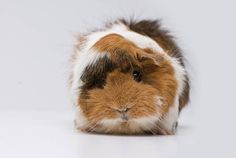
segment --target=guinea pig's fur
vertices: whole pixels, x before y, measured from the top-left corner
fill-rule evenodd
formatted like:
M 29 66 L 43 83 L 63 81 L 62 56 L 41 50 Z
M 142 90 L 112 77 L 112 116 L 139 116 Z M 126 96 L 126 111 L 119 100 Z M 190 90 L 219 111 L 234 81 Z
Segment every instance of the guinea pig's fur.
M 122 19 L 106 25 L 105 29 L 90 32 L 79 37 L 75 52 L 72 56 L 71 60 L 72 64 L 72 71 L 70 77 L 70 90 L 73 102 L 76 107 L 77 111 L 75 122 L 76 128 L 88 132 L 118 134 L 164 134 L 162 135 L 174 134 L 176 130 L 178 116 L 181 109 L 189 102 L 189 80 L 185 67 L 181 51 L 167 31 L 161 28 L 158 20 L 127 21 Z

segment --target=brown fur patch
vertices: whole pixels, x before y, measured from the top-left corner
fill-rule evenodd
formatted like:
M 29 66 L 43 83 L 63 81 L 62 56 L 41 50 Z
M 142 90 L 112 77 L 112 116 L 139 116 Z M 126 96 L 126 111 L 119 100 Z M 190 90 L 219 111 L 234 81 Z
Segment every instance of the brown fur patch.
M 110 55 L 113 62 L 116 63 L 119 61 L 120 61 L 119 55 L 124 54 L 127 56 L 134 57 L 132 56 L 136 57 L 138 52 L 142 51 L 136 47 L 133 43 L 127 40 L 121 36 L 117 34 L 110 34 L 106 36 L 105 36 L 102 38 L 97 42 L 93 45 L 93 49 L 94 48 L 100 52 L 109 52 Z
M 74 63 L 76 60 L 78 56 L 78 51 L 80 51 L 85 43 L 86 41 L 86 35 L 80 35 L 78 38 L 78 42 L 75 47 L 75 49 L 69 60 L 69 63 L 70 61 L 71 65 L 74 65 Z M 71 86 L 74 79 L 73 72 L 70 72 L 70 74 L 68 80 L 68 85 Z

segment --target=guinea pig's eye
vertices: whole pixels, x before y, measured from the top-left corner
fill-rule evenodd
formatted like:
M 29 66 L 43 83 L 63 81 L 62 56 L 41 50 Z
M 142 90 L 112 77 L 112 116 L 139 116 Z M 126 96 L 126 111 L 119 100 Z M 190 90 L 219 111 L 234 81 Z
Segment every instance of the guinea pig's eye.
M 133 79 L 138 82 L 142 81 L 141 80 L 141 72 L 140 71 L 134 70 L 133 73 Z

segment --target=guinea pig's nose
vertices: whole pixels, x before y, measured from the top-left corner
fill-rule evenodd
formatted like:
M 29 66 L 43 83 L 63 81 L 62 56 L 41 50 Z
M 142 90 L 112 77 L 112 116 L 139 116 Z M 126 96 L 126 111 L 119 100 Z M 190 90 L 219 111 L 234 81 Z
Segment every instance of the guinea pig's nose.
M 122 120 L 122 121 L 126 121 L 124 122 L 128 121 L 128 118 L 127 113 L 130 109 L 131 108 L 124 107 L 122 108 L 117 109 L 118 114 L 119 113 Z
M 122 113 L 121 118 L 123 121 L 128 121 L 128 116 L 124 113 Z

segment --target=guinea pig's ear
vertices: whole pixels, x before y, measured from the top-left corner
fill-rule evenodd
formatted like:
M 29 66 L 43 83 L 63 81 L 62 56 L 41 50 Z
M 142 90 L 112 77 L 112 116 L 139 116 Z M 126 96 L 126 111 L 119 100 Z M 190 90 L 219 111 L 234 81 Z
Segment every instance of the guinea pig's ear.
M 158 66 L 162 66 L 163 62 L 164 62 L 164 58 L 162 54 L 156 54 L 158 53 L 152 54 L 142 53 L 141 51 L 141 53 L 137 53 L 137 57 L 140 62 L 148 64 L 156 65 Z

